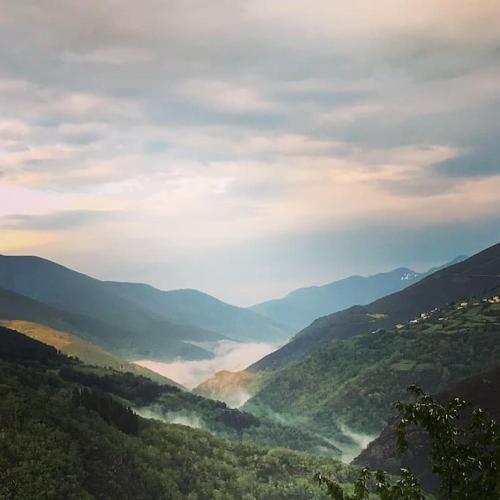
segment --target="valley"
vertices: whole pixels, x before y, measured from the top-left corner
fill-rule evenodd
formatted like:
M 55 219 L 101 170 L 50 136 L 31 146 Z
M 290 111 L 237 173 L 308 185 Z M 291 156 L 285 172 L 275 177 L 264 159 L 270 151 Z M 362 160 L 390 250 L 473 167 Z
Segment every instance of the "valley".
M 287 341 L 268 333 L 269 343 L 256 334 L 250 342 L 247 319 L 258 320 L 202 295 L 202 303 L 216 305 L 209 326 L 221 331 L 204 330 L 195 320 L 188 326 L 192 293 L 177 296 L 174 310 L 167 293 L 140 285 L 99 282 L 46 261 L 29 258 L 28 266 L 4 259 L 0 268 L 1 285 L 12 288 L 0 290 L 0 389 L 3 395 L 3 418 L 11 433 L 20 424 L 12 450 L 20 464 L 32 460 L 23 440 L 33 440 L 53 451 L 39 461 L 51 471 L 47 480 L 59 493 L 100 495 L 107 490 L 106 481 L 94 469 L 120 478 L 121 484 L 136 490 L 122 474 L 140 476 L 147 498 L 166 497 L 165 488 L 176 492 L 173 498 L 205 495 L 215 498 L 220 487 L 232 498 L 255 491 L 258 498 L 279 498 L 286 489 L 298 499 L 325 498 L 321 489 L 311 482 L 313 474 L 323 470 L 349 488 L 357 473 L 356 465 L 380 466 L 392 473 L 409 463 L 429 490 L 436 487 L 423 457 L 417 454 L 398 462 L 386 448 L 394 437 L 394 400 L 409 401 L 406 387 L 412 384 L 439 396 L 461 392 L 482 404 L 468 387 L 487 379 L 496 391 L 500 351 L 500 245 L 495 245 L 469 258 L 436 271 L 401 290 L 364 306 L 356 305 L 318 319 Z M 162 345 L 162 355 L 139 358 L 139 318 L 131 325 L 114 315 L 129 306 L 128 314 L 139 312 L 149 346 Z M 2 494 L 12 494 L 12 488 L 30 497 L 32 491 L 21 485 L 17 469 L 8 466 L 0 480 Z M 61 482 L 52 461 L 64 455 L 68 472 L 76 479 L 71 483 Z M 104 461 L 115 453 L 135 456 L 123 462 L 123 469 L 111 472 Z M 100 459 L 88 458 L 86 448 L 75 432 L 98 445 Z M 73 443 L 71 457 L 57 442 L 46 444 L 52 432 Z M 178 342 L 200 349 L 198 359 L 192 359 L 192 352 L 174 354 Z M 47 423 L 37 438 L 32 435 L 36 415 Z M 233 340 L 225 328 L 235 320 L 241 321 Z M 185 473 L 192 477 L 193 466 L 200 476 L 186 486 Z M 219 314 L 227 307 L 232 317 L 228 324 Z M 85 306 L 87 286 L 96 294 Z M 102 302 L 97 309 L 96 297 L 109 303 L 106 315 Z M 488 385 L 481 386 L 487 402 Z M 192 331 L 204 336 L 194 341 Z M 275 323 L 268 323 L 270 332 L 275 332 Z M 418 448 L 419 435 L 411 435 Z M 182 449 L 175 451 L 178 442 L 184 443 Z M 179 341 L 179 331 L 187 335 Z M 82 476 L 75 468 L 87 471 Z

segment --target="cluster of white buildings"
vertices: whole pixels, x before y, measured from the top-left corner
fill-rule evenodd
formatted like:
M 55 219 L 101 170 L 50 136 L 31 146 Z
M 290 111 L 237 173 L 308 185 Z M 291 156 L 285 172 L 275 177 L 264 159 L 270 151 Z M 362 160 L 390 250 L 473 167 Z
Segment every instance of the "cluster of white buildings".
M 416 325 L 428 319 L 439 311 L 437 307 L 428 312 L 422 312 L 418 318 L 412 319 L 407 323 L 410 325 Z M 456 307 L 457 310 L 464 309 L 470 307 L 477 306 L 481 305 L 481 302 L 477 300 L 472 300 L 470 301 L 464 301 L 459 303 Z M 481 299 L 483 303 L 500 304 L 500 295 L 495 295 L 495 296 L 488 298 Z M 401 323 L 394 326 L 398 330 L 403 329 L 406 325 Z M 437 319 L 440 321 L 445 321 L 446 318 L 440 317 Z
M 483 299 L 483 301 L 486 301 L 493 304 L 499 304 L 500 302 L 500 296 L 496 295 L 488 299 Z

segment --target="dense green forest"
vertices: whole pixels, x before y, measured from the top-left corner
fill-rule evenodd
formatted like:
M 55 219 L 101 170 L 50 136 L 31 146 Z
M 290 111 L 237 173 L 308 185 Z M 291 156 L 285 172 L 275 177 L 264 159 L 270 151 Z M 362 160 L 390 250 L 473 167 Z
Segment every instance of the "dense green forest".
M 145 377 L 76 364 L 61 367 L 59 371 L 60 376 L 66 380 L 115 395 L 134 407 L 135 411 L 145 417 L 202 428 L 218 436 L 241 442 L 248 442 L 270 447 L 284 447 L 332 457 L 340 457 L 340 451 L 325 439 L 301 429 L 283 424 L 264 417 L 256 417 L 248 413 L 228 407 L 225 403 L 204 398 L 165 384 L 161 385 Z
M 261 391 L 243 407 L 249 411 L 259 415 L 279 415 L 301 425 L 314 426 L 320 434 L 335 438 L 343 433 L 342 424 L 354 431 L 377 435 L 394 414 L 390 404 L 394 400 L 406 397 L 405 388 L 414 382 L 428 391 L 439 392 L 453 382 L 496 366 L 500 357 L 500 304 L 478 299 L 463 302 L 456 302 L 441 310 L 435 310 L 392 330 L 378 330 L 348 339 L 333 341 L 330 345 L 303 361 L 281 371 L 267 381 Z
M 143 418 L 135 414 L 129 406 L 134 402 L 145 402 L 158 396 L 158 390 L 164 395 L 182 393 L 178 388 L 159 385 L 145 378 L 115 373 L 102 376 L 103 369 L 82 371 L 82 365 L 61 355 L 54 349 L 3 327 L 0 339 L 0 499 L 74 499 L 91 498 L 106 499 L 209 498 L 232 499 L 325 499 L 323 491 L 311 480 L 316 471 L 331 474 L 341 483 L 349 485 L 355 476 L 356 469 L 335 461 L 285 449 L 271 449 L 220 439 L 205 431 Z

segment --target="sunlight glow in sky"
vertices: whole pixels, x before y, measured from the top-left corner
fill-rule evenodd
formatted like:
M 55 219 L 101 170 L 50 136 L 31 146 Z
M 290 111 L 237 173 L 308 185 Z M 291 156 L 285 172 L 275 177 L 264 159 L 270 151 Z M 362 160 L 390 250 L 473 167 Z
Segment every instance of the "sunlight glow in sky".
M 0 0 L 0 253 L 41 255 L 101 278 L 149 282 L 161 288 L 198 288 L 234 303 L 249 304 L 283 294 L 299 286 L 323 283 L 355 273 L 370 273 L 405 265 L 423 269 L 465 253 L 469 254 L 500 240 L 500 3 L 495 1 L 431 0 L 332 1 L 272 0 L 241 1 L 127 0 Z

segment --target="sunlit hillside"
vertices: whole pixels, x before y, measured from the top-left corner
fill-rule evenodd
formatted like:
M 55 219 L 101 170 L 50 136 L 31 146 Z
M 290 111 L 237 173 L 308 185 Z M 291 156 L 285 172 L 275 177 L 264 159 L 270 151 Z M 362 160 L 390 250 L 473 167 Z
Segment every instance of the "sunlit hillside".
M 30 337 L 53 347 L 65 354 L 79 359 L 86 364 L 107 367 L 120 371 L 134 373 L 140 375 L 146 376 L 160 383 L 165 383 L 177 385 L 175 382 L 152 371 L 114 356 L 102 349 L 81 338 L 64 331 L 57 330 L 41 324 L 22 320 L 0 320 L 0 324 L 10 329 L 18 331 Z

